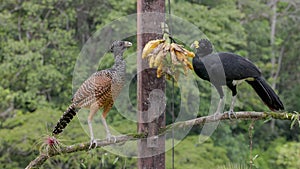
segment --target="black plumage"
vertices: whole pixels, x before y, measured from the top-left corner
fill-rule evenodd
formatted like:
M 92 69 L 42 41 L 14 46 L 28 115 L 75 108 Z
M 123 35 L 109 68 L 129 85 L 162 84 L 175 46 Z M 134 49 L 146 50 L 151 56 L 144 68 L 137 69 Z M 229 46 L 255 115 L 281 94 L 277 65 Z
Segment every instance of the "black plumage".
M 229 118 L 231 114 L 235 115 L 233 111 L 237 93 L 236 85 L 239 80 L 244 80 L 251 85 L 258 95 L 267 106 L 273 111 L 283 110 L 284 107 L 281 101 L 277 95 L 274 91 L 267 83 L 263 78 L 259 69 L 251 62 L 245 58 L 233 53 L 225 52 L 213 53 L 213 48 L 211 43 L 206 39 L 202 39 L 199 41 L 195 41 L 192 46 L 196 48 L 196 55 L 193 59 L 193 65 L 195 73 L 202 79 L 209 81 L 215 86 L 220 96 L 219 104 L 216 113 L 220 113 L 220 109 L 223 102 L 224 92 L 223 94 L 222 86 L 226 85 L 232 92 L 232 97 L 233 95 L 231 106 L 229 112 Z

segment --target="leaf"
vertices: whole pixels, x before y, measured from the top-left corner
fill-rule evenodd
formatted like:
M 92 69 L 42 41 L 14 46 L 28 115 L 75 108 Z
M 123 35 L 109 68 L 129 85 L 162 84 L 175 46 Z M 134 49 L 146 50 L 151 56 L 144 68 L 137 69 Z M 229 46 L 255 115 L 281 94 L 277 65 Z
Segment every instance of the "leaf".
M 114 161 L 113 160 L 113 164 L 116 164 L 119 159 L 119 157 L 116 157 Z

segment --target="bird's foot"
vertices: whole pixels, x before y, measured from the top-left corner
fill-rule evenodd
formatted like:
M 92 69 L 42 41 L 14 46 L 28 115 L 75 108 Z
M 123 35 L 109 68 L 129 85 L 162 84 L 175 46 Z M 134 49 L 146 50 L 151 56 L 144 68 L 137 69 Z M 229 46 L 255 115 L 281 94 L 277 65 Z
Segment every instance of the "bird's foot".
M 230 110 L 226 113 L 228 113 L 228 117 L 231 121 L 232 119 L 231 117 L 232 115 L 237 119 L 236 113 L 232 110 Z
M 97 147 L 97 140 L 93 138 L 91 138 L 89 149 L 89 150 L 93 148 Z M 93 146 L 94 145 L 96 146 Z
M 116 143 L 117 139 L 116 136 L 109 134 L 107 134 L 107 138 L 106 136 L 108 142 L 111 142 L 112 138 L 114 140 L 113 143 Z

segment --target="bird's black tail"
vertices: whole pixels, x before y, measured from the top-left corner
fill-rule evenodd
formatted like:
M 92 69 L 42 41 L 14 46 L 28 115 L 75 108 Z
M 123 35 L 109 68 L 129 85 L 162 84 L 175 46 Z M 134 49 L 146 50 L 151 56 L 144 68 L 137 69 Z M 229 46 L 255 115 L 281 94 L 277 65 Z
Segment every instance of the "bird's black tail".
M 262 100 L 269 108 L 269 109 L 273 111 L 276 110 L 284 110 L 284 107 L 280 99 L 276 93 L 274 91 L 267 83 L 263 78 L 259 77 L 253 81 L 247 80 L 248 84 L 250 84 L 252 87 L 256 92 Z
M 78 110 L 76 110 L 74 105 L 71 105 L 64 113 L 59 120 L 56 125 L 53 131 L 51 132 L 54 134 L 58 134 L 62 132 L 63 130 L 76 114 Z

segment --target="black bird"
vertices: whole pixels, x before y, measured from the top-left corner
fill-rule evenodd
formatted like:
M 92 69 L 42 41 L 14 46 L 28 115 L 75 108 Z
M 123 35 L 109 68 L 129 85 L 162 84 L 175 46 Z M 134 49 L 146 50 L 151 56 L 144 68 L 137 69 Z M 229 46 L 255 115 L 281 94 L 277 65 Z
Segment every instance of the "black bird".
M 212 45 L 210 41 L 206 39 L 202 39 L 198 41 L 195 41 L 192 45 L 192 47 L 196 48 L 196 53 L 193 59 L 193 65 L 195 73 L 202 79 L 209 81 L 214 85 L 220 95 L 220 99 L 216 113 L 219 113 L 223 103 L 224 92 L 223 94 L 222 86 L 226 85 L 232 92 L 232 100 L 229 112 L 229 119 L 231 114 L 236 116 L 233 110 L 236 98 L 237 92 L 236 88 L 237 84 L 240 80 L 244 80 L 251 85 L 263 102 L 268 106 L 270 110 L 275 111 L 283 110 L 284 107 L 281 101 L 274 91 L 267 83 L 263 78 L 259 69 L 251 62 L 245 58 L 233 53 L 223 52 L 213 53 L 213 49 Z

